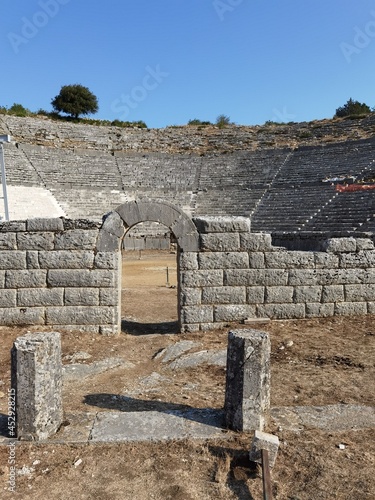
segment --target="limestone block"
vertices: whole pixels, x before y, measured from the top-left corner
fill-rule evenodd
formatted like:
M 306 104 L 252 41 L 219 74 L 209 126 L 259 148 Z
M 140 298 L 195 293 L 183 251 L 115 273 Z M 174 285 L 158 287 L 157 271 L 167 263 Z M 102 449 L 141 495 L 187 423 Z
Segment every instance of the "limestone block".
M 116 306 L 119 304 L 120 298 L 120 291 L 116 288 L 100 288 L 99 291 L 99 304 L 102 306 Z
M 12 385 L 16 395 L 16 415 L 17 435 L 18 439 L 27 440 L 45 440 L 56 432 L 62 424 L 63 419 L 61 342 L 59 333 L 53 332 L 51 333 L 33 333 L 18 338 L 14 343 L 11 353 Z
M 360 302 L 375 301 L 375 284 L 355 284 L 353 285 L 345 285 L 345 298 L 347 302 Z
M 204 287 L 202 290 L 202 304 L 246 304 L 246 288 L 244 287 L 220 286 L 222 287 Z
M 99 306 L 95 307 L 77 306 L 66 306 L 64 307 L 50 307 L 46 308 L 46 324 L 51 325 L 90 325 L 113 324 L 115 321 L 113 307 L 109 307 Z
M 255 330 L 248 329 L 244 330 L 236 330 L 229 332 L 228 339 L 226 385 L 224 409 L 227 426 L 232 429 L 245 432 L 257 429 L 263 430 L 268 418 L 270 407 L 270 341 L 267 333 Z
M 276 459 L 279 446 L 279 438 L 275 435 L 263 432 L 259 430 L 255 430 L 255 434 L 253 439 L 251 448 L 249 454 L 249 460 L 255 462 L 262 463 L 262 450 L 268 450 L 268 455 L 269 465 L 271 468 L 274 467 Z
M 374 243 L 371 239 L 367 238 L 357 238 L 356 241 L 356 249 L 357 251 L 370 250 L 374 250 Z
M 271 286 L 266 288 L 265 295 L 265 303 L 275 303 L 279 304 L 288 303 L 293 303 L 293 295 L 294 291 L 293 287 L 283 286 Z
M 323 245 L 323 249 L 327 252 L 337 253 L 348 252 L 356 252 L 356 239 L 352 237 L 344 237 L 342 238 L 332 238 L 325 241 Z
M 367 307 L 368 305 L 368 314 L 375 314 L 375 302 L 368 302 Z
M 282 286 L 288 284 L 288 271 L 284 270 L 264 269 L 252 269 L 248 270 L 224 270 L 224 285 L 235 286 L 250 286 L 254 285 L 269 286 Z
M 173 234 L 178 239 L 187 235 L 190 235 L 198 238 L 198 234 L 194 225 L 192 221 L 187 217 L 183 214 L 169 225 L 168 226 Z
M 199 305 L 202 303 L 201 296 L 202 296 L 202 292 L 200 288 L 191 288 L 183 287 L 180 294 L 180 305 L 183 306 L 192 306 Z
M 248 269 L 249 265 L 249 257 L 248 253 L 244 252 L 206 252 L 198 254 L 199 266 L 200 269 Z
M 267 317 L 275 319 L 297 319 L 305 317 L 305 304 L 265 304 L 263 305 L 257 305 L 257 313 L 258 317 Z
M 137 221 L 153 221 L 158 222 L 165 225 L 165 226 L 170 227 L 180 218 L 185 215 L 178 209 L 165 201 L 156 203 L 152 201 L 137 201 L 139 214 L 140 219 Z
M 286 251 L 281 252 L 269 252 L 265 253 L 265 263 L 267 268 L 280 269 L 306 269 L 314 267 L 315 258 L 313 252 L 293 251 L 290 252 Z
M 48 271 L 47 284 L 51 287 L 100 287 L 105 288 L 117 286 L 118 277 L 116 271 L 97 269 L 99 270 L 71 270 L 52 270 Z
M 46 287 L 47 277 L 47 271 L 43 270 L 17 270 L 13 271 L 6 271 L 5 284 L 6 288 L 39 288 Z
M 30 289 L 21 289 L 17 291 L 17 305 L 21 307 L 27 307 L 50 306 L 64 306 L 64 289 L 60 288 L 32 288 Z
M 181 312 L 181 321 L 185 324 L 207 322 L 213 322 L 213 307 L 208 305 L 202 306 L 183 306 Z
M 3 325 L 9 325 L 7 326 L 18 325 L 22 326 L 25 325 L 45 325 L 44 314 L 45 311 L 43 307 L 25 308 L 21 308 L 17 307 L 15 308 L 8 308 L 0 309 L 0 324 Z
M 17 233 L 17 246 L 19 250 L 54 250 L 54 241 L 55 235 L 51 232 L 33 232 L 35 233 L 28 232 L 23 233 Z
M 292 286 L 307 286 L 329 284 L 336 283 L 340 283 L 340 270 L 317 270 L 313 269 L 307 270 L 289 270 L 289 279 L 288 284 Z
M 244 305 L 230 304 L 227 305 L 218 305 L 214 307 L 214 318 L 215 322 L 239 322 L 244 320 L 248 318 L 256 317 L 256 308 L 254 305 L 242 304 Z
M 14 233 L 0 233 L 0 250 L 15 250 L 17 249 L 17 245 L 16 234 Z
M 184 252 L 198 252 L 199 250 L 199 237 L 198 233 L 194 234 L 186 234 L 178 238 L 178 244 L 180 249 Z
M 322 302 L 325 303 L 329 303 L 342 302 L 345 300 L 344 291 L 344 286 L 342 285 L 327 285 L 323 287 L 322 296 Z
M 247 287 L 247 303 L 250 304 L 261 304 L 264 302 L 265 292 L 265 287 L 261 286 L 249 286 L 251 287 Z
M 26 263 L 27 269 L 40 269 L 39 258 L 39 252 L 37 251 L 27 251 L 26 254 Z
M 99 288 L 87 288 L 65 288 L 65 296 L 64 305 L 69 306 L 95 306 L 99 305 Z
M 355 269 L 355 276 L 357 277 L 357 281 L 353 281 L 350 283 L 365 283 L 363 284 L 370 283 L 375 283 L 375 269 L 369 269 L 365 270 L 361 269 L 357 269 L 356 271 Z
M 182 285 L 189 287 L 214 286 L 219 286 L 223 285 L 223 270 L 208 270 L 196 271 L 192 270 L 190 271 L 185 271 L 182 273 Z
M 363 315 L 367 314 L 367 303 L 365 302 L 344 302 L 342 303 L 336 303 L 335 306 L 335 314 L 338 315 L 348 316 L 353 315 Z
M 295 302 L 299 303 L 314 302 L 320 302 L 322 295 L 322 286 L 296 286 L 294 293 L 294 298 Z
M 13 232 L 17 233 L 19 232 L 26 231 L 26 222 L 20 221 L 10 221 L 8 222 L 4 222 L 0 223 L 0 232 L 2 233 Z
M 16 294 L 17 294 L 16 290 L 0 290 L 0 308 L 11 308 L 16 306 L 17 305 L 16 300 Z
M 120 244 L 121 240 L 117 236 L 110 233 L 103 229 L 99 233 L 97 243 L 97 250 L 100 252 L 119 252 L 120 248 Z
M 198 268 L 198 253 L 196 252 L 181 252 L 179 255 L 179 265 L 181 270 L 197 270 Z
M 98 269 L 103 269 L 114 270 L 119 268 L 120 264 L 120 252 L 98 252 L 95 256 L 94 263 L 94 267 Z
M 261 252 L 270 251 L 274 250 L 272 243 L 272 239 L 270 234 L 264 233 L 250 233 L 246 234 L 240 234 L 240 246 L 241 250 L 245 251 L 254 252 Z
M 200 330 L 200 325 L 199 323 L 195 324 L 186 324 L 182 323 L 181 326 L 181 333 L 192 333 L 199 332 Z
M 200 234 L 200 244 L 201 250 L 205 251 L 222 252 L 235 252 L 240 250 L 240 244 L 239 233 L 211 233 L 207 234 Z
M 0 288 L 4 288 L 5 284 L 5 273 L 7 272 L 3 271 L 0 271 Z
M 135 224 L 139 223 L 142 219 L 139 210 L 139 206 L 138 202 L 134 201 L 132 202 L 126 203 L 116 208 L 116 211 L 120 216 L 124 222 L 127 227 L 131 227 Z
M 214 322 L 212 323 L 200 323 L 200 330 L 204 332 L 205 331 L 209 331 L 218 329 L 222 329 L 226 327 L 228 323 L 224 322 Z
M 91 250 L 96 247 L 96 243 L 98 236 L 98 230 L 94 229 L 87 230 L 77 229 L 72 229 L 55 235 L 55 250 Z
M 104 325 L 99 327 L 99 333 L 104 336 L 110 336 L 119 334 L 121 330 L 117 325 Z
M 252 252 L 250 253 L 249 254 L 249 268 L 254 269 L 263 269 L 266 267 L 265 264 L 265 257 L 263 252 Z
M 42 269 L 89 269 L 93 267 L 94 257 L 94 251 L 67 250 L 63 250 L 61 251 L 53 251 L 47 252 L 43 251 L 39 252 L 39 262 Z
M 34 219 L 28 219 L 26 222 L 26 230 L 32 232 L 30 231 L 53 232 L 64 231 L 64 226 L 62 218 L 36 218 Z
M 331 253 L 315 252 L 314 257 L 315 255 L 315 268 L 318 269 L 334 269 L 339 267 L 339 256 Z
M 323 304 L 319 303 L 306 303 L 306 316 L 307 318 L 314 317 L 330 317 L 334 315 L 334 304 L 332 303 L 327 303 Z
M 246 233 L 250 232 L 250 219 L 247 217 L 243 217 L 235 216 L 231 217 L 227 216 L 206 216 L 204 217 L 196 217 L 192 219 L 194 223 L 200 233 L 219 233 L 242 232 Z
M 11 269 L 18 270 L 26 269 L 26 252 L 18 251 L 0 251 L 0 269 L 4 269 L 7 270 Z
M 357 253 L 348 253 L 340 255 L 340 268 L 371 268 L 375 267 L 375 250 L 364 250 L 366 251 L 361 251 Z
M 106 232 L 115 236 L 122 239 L 125 233 L 125 229 L 124 222 L 120 216 L 117 212 L 114 211 L 108 214 L 103 223 L 102 227 Z

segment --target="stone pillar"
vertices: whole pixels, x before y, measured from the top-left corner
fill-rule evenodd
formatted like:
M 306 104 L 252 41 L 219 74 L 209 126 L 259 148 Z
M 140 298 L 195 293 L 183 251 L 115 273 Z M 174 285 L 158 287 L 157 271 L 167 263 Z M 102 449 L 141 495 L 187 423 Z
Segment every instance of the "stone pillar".
M 229 331 L 228 342 L 227 367 L 225 401 L 225 415 L 228 428 L 241 431 L 263 430 L 270 406 L 270 341 L 267 333 L 251 329 Z
M 54 434 L 62 424 L 63 418 L 62 395 L 62 370 L 60 333 L 33 333 L 17 338 L 11 351 L 12 387 L 15 391 L 16 399 L 16 426 L 18 439 L 29 440 L 43 440 Z

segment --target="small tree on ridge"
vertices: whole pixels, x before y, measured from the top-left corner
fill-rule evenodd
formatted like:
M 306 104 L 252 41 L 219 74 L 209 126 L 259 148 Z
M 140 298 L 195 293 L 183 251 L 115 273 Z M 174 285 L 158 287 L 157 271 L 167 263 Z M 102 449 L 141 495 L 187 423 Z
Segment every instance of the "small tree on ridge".
M 361 103 L 358 101 L 354 101 L 351 97 L 345 105 L 336 109 L 335 117 L 343 117 L 350 116 L 363 115 L 370 114 L 371 110 L 369 106 L 365 103 Z
M 68 114 L 73 118 L 77 118 L 81 115 L 94 114 L 99 110 L 97 98 L 88 88 L 78 84 L 68 85 L 62 87 L 59 94 L 50 102 L 57 113 L 62 112 Z

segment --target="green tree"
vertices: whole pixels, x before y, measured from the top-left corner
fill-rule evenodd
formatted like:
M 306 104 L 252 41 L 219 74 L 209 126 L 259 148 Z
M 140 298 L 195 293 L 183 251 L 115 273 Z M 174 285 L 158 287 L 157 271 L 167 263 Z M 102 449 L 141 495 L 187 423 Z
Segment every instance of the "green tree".
M 341 117 L 354 116 L 370 114 L 371 110 L 368 105 L 364 103 L 360 103 L 359 101 L 354 101 L 351 97 L 345 105 L 336 109 L 335 117 Z
M 81 115 L 94 114 L 99 110 L 97 98 L 88 88 L 78 84 L 68 85 L 62 87 L 59 94 L 51 101 L 53 108 L 57 113 L 62 112 L 68 114 L 73 118 L 77 118 Z

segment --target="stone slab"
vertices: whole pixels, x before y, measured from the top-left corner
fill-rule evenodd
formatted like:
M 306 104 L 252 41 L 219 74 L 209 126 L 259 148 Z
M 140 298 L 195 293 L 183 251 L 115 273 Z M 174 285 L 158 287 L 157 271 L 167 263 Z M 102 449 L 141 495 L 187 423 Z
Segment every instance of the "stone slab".
M 164 441 L 191 438 L 190 439 L 198 438 L 203 439 L 221 437 L 226 432 L 223 426 L 224 416 L 222 411 L 202 409 L 204 410 L 190 410 L 187 412 L 176 410 L 172 410 L 165 413 L 161 413 L 156 411 L 146 411 L 133 413 L 121 412 L 102 412 L 97 415 L 90 437 L 90 441 L 95 442 L 128 441 Z
M 337 404 L 336 405 L 314 406 L 278 407 L 272 408 L 271 413 L 272 420 L 282 429 L 294 432 L 300 432 L 307 428 L 316 428 L 328 432 L 341 432 L 351 430 L 357 430 L 375 427 L 375 407 L 356 405 L 351 405 Z
M 107 359 L 88 364 L 78 363 L 69 364 L 63 366 L 63 376 L 64 382 L 69 381 L 80 380 L 83 378 L 99 374 L 111 369 L 119 367 L 126 368 L 133 368 L 134 364 L 125 360 L 122 358 L 109 358 Z

